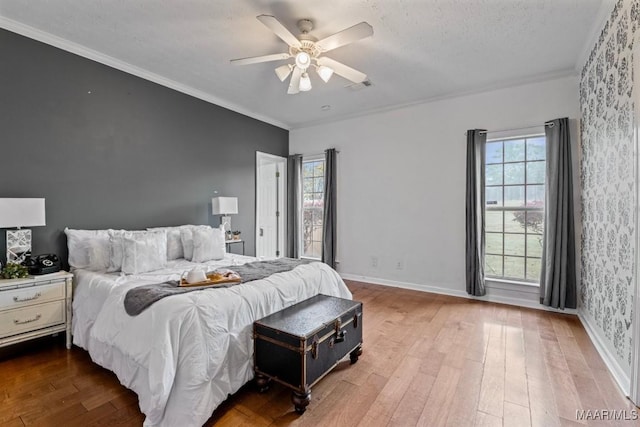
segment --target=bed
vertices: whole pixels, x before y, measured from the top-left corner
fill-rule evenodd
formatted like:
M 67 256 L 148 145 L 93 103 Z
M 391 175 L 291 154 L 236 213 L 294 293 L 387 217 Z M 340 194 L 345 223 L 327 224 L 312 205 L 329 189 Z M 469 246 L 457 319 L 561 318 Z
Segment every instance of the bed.
M 211 289 L 167 297 L 155 303 L 137 316 L 129 316 L 124 310 L 124 299 L 128 290 L 138 286 L 180 279 L 181 274 L 197 265 L 183 259 L 170 260 L 163 269 L 140 274 L 104 273 L 74 268 L 75 279 L 73 306 L 73 343 L 87 350 L 94 362 L 114 372 L 123 385 L 137 393 L 141 411 L 146 415 L 144 426 L 202 426 L 218 405 L 253 377 L 252 354 L 252 323 L 258 319 L 320 293 L 350 299 L 351 294 L 337 272 L 324 264 L 317 262 L 301 265 L 288 272 L 274 274 L 265 279 L 245 283 L 227 288 Z M 253 257 L 225 254 L 223 259 L 204 263 L 207 269 L 237 265 L 257 260 Z

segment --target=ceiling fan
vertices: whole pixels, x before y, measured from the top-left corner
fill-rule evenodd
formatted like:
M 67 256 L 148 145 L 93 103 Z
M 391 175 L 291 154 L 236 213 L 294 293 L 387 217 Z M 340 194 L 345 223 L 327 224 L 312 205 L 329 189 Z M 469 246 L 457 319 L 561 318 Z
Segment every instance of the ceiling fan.
M 290 74 L 291 76 L 287 93 L 296 94 L 302 91 L 309 91 L 312 87 L 308 72 L 309 68 L 313 67 L 324 82 L 328 82 L 331 76 L 335 73 L 355 83 L 361 83 L 367 80 L 367 76 L 363 73 L 328 57 L 322 55 L 326 52 L 373 35 L 373 27 L 366 22 L 362 22 L 318 41 L 308 33 L 313 29 L 313 22 L 308 19 L 298 20 L 298 27 L 301 32 L 300 36 L 296 37 L 274 17 L 270 15 L 260 15 L 256 18 L 281 39 L 289 45 L 289 52 L 246 58 L 234 59 L 230 62 L 237 65 L 245 65 L 294 58 L 295 62 L 277 67 L 275 72 L 279 79 L 284 82 Z

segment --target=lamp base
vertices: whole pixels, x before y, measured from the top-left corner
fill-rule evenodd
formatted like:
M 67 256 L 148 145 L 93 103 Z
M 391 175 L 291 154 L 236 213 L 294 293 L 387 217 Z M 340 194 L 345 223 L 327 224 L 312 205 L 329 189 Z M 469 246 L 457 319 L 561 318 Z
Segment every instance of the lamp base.
M 13 263 L 22 264 L 31 253 L 31 244 L 32 240 L 31 229 L 20 229 L 16 230 L 6 230 L 6 247 L 7 263 Z
M 221 216 L 221 226 L 222 224 L 225 231 L 225 233 L 233 231 L 231 229 L 231 217 L 229 216 Z

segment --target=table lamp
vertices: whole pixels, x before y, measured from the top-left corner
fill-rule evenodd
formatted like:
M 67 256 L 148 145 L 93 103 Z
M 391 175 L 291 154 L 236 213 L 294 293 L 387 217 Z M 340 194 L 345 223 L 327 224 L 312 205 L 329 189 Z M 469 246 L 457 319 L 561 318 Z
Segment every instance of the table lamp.
M 31 229 L 21 229 L 21 227 L 45 226 L 45 198 L 0 198 L 0 228 L 17 228 L 17 230 L 6 230 L 6 239 L 7 263 L 22 263 L 31 252 Z
M 225 232 L 231 232 L 231 218 L 229 215 L 238 213 L 238 201 L 237 197 L 216 197 L 212 199 L 212 215 L 222 215 L 221 220 L 221 224 L 223 224 Z

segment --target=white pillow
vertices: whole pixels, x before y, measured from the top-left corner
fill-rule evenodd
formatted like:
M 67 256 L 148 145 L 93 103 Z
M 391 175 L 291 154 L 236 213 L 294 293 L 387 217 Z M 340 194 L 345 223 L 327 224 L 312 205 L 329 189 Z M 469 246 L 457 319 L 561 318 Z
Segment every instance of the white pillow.
M 109 230 L 110 250 L 109 260 L 107 272 L 117 272 L 122 270 L 122 265 L 124 257 L 124 240 L 127 237 L 142 236 L 149 234 L 160 235 L 166 240 L 166 232 L 162 230 L 149 231 L 139 230 L 132 231 L 128 230 Z
M 224 258 L 225 252 L 225 232 L 221 225 L 221 228 L 197 228 L 192 230 L 193 238 L 193 254 L 192 261 L 197 263 L 213 260 L 220 260 Z
M 211 227 L 207 225 L 202 225 L 200 226 L 185 226 L 180 229 L 181 236 L 181 240 L 183 248 L 184 259 L 191 261 L 193 257 L 193 248 L 194 250 L 193 241 L 193 231 L 197 229 L 211 229 Z
M 68 253 L 69 251 L 68 259 L 69 265 L 74 268 L 91 270 L 92 271 L 106 271 L 109 264 L 109 237 L 108 230 L 81 230 L 65 228 L 64 231 L 67 237 Z
M 109 264 L 106 272 L 115 272 L 120 271 L 122 266 L 123 252 L 123 240 L 126 230 L 109 230 L 110 249 Z
M 150 231 L 139 233 L 125 233 L 123 237 L 123 248 L 122 271 L 126 274 L 138 274 L 156 270 L 163 268 L 167 263 L 167 240 L 165 232 L 157 231 Z
M 184 258 L 184 253 L 183 246 L 181 238 L 181 229 L 187 227 L 194 227 L 190 225 L 182 225 L 184 226 L 168 227 L 163 227 L 147 228 L 148 231 L 159 231 L 164 230 L 167 234 L 167 259 L 172 260 L 182 258 Z

